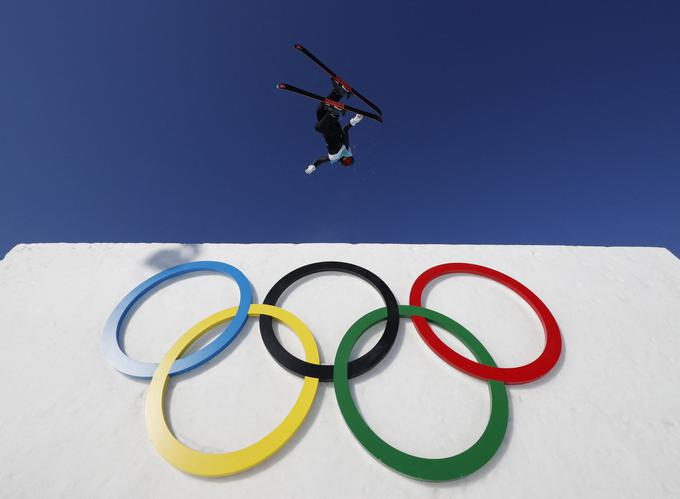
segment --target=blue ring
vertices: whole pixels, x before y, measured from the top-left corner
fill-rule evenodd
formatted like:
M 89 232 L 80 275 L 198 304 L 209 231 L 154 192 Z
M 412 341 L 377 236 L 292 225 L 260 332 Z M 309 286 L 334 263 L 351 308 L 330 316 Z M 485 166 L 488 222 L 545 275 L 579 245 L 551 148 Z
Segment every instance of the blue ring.
M 179 265 L 161 272 L 143 282 L 127 294 L 115 308 L 109 317 L 104 328 L 102 338 L 102 348 L 104 356 L 111 365 L 119 371 L 132 377 L 148 379 L 152 378 L 158 364 L 135 360 L 129 357 L 121 348 L 122 332 L 121 327 L 129 311 L 140 298 L 154 287 L 168 280 L 188 273 L 200 271 L 211 271 L 227 275 L 235 280 L 240 290 L 240 303 L 236 314 L 225 329 L 211 342 L 200 349 L 175 361 L 170 370 L 169 375 L 177 375 L 188 371 L 203 364 L 218 354 L 232 342 L 246 323 L 249 308 L 252 302 L 252 292 L 250 283 L 243 273 L 234 267 L 225 263 L 213 261 L 199 261 Z

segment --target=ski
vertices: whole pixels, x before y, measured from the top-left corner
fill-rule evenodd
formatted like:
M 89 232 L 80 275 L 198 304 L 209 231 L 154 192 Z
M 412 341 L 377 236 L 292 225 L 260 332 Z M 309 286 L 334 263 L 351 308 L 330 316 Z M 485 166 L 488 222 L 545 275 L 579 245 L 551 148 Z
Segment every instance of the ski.
M 342 79 L 333 71 L 308 50 L 300 44 L 295 44 L 294 47 L 305 55 L 314 62 L 321 68 L 349 93 L 357 97 L 374 110 L 382 117 L 382 112 L 379 107 L 370 101 L 354 88 L 350 86 L 347 82 Z
M 383 117 L 377 114 L 359 109 L 354 107 L 307 91 L 285 83 L 279 83 L 277 86 L 278 89 L 291 91 L 300 95 L 305 96 L 318 101 L 326 105 L 341 111 L 347 110 L 364 116 L 378 122 L 383 123 Z

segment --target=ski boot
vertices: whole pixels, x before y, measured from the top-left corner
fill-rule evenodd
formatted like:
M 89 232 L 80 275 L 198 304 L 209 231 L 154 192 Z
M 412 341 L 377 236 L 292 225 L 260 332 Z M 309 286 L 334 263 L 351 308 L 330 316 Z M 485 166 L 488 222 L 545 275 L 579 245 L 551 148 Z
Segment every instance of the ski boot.
M 339 96 L 337 100 L 339 100 L 343 97 L 345 97 L 349 98 L 351 94 L 347 90 L 344 86 L 339 83 L 332 77 L 330 77 L 333 87 L 333 92 Z

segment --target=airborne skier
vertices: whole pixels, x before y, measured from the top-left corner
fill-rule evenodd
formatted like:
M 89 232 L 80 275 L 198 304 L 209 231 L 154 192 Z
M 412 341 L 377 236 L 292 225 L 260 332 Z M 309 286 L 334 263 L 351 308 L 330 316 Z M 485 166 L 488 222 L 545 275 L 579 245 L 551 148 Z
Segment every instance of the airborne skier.
M 326 162 L 335 163 L 339 161 L 346 167 L 350 166 L 354 161 L 350 146 L 349 137 L 349 129 L 357 125 L 363 118 L 363 115 L 358 113 L 342 128 L 340 124 L 340 120 L 341 112 L 332 105 L 324 103 L 320 103 L 316 111 L 316 116 L 317 122 L 315 126 L 315 130 L 323 135 L 326 143 L 328 154 L 317 159 L 305 169 L 305 173 L 310 174 L 314 172 L 318 166 Z M 328 94 L 327 99 L 338 102 L 349 93 L 331 77 L 334 89 Z
M 283 82 L 277 85 L 277 89 L 286 90 L 321 102 L 316 111 L 316 121 L 315 130 L 323 135 L 326 143 L 328 154 L 316 160 L 306 168 L 305 172 L 309 174 L 313 173 L 319 165 L 328 162 L 335 163 L 339 161 L 346 167 L 351 165 L 354 161 L 349 142 L 349 130 L 366 117 L 381 123 L 383 122 L 381 109 L 348 84 L 304 47 L 296 43 L 295 48 L 304 54 L 328 74 L 331 78 L 333 89 L 326 98 Z M 343 97 L 348 97 L 354 95 L 374 110 L 377 114 L 359 109 L 340 102 Z M 343 128 L 340 124 L 340 116 L 345 114 L 346 109 L 356 114 Z

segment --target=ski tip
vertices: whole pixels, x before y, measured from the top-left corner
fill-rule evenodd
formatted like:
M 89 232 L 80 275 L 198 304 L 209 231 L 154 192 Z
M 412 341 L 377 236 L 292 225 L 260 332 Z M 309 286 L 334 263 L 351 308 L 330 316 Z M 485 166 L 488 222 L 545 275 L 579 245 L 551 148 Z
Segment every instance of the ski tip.
M 301 44 L 297 43 L 294 46 L 295 48 L 299 50 L 303 50 L 304 48 Z
M 282 83 L 278 83 L 276 86 L 277 89 L 286 89 L 286 84 Z

